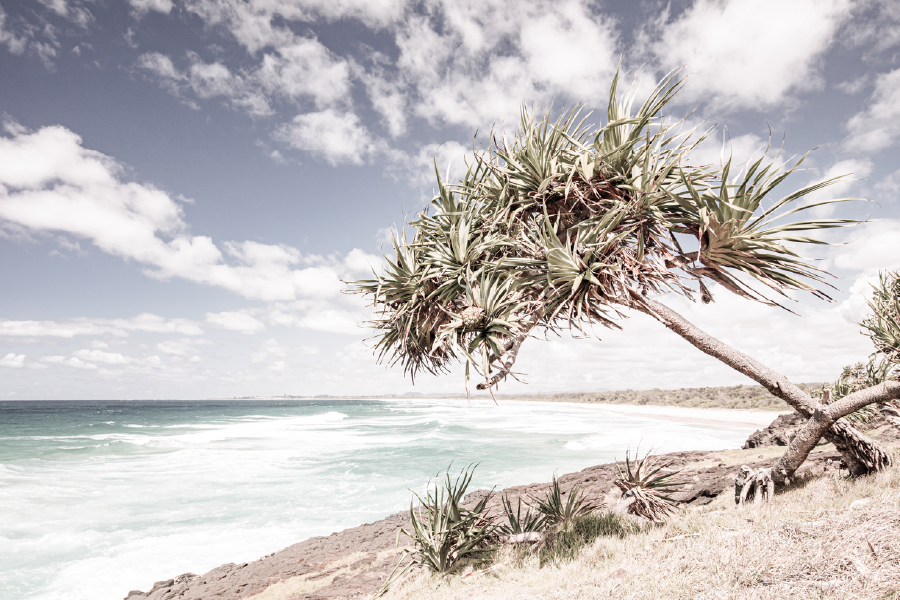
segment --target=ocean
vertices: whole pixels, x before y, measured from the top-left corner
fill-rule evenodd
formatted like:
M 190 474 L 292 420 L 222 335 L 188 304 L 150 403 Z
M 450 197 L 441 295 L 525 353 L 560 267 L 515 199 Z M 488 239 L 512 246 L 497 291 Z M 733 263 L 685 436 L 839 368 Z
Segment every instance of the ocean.
M 149 590 L 153 582 L 187 572 L 202 573 L 225 562 L 247 562 L 307 538 L 370 522 L 408 508 L 412 490 L 422 492 L 429 478 L 451 465 L 454 471 L 477 462 L 471 490 L 546 481 L 552 476 L 623 458 L 627 447 L 669 451 L 738 448 L 757 425 L 746 423 L 697 423 L 639 413 L 627 414 L 604 406 L 533 402 L 441 400 L 415 398 L 386 400 L 110 401 L 0 402 L 0 599 L 119 600 L 131 589 Z

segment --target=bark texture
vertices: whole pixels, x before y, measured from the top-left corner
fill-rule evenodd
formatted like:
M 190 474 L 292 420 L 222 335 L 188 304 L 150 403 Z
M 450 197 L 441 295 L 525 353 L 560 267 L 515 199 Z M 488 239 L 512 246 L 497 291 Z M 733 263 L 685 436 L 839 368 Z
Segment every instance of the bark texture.
M 803 462 L 822 436 L 829 434 L 845 445 L 842 449 L 836 444 L 852 474 L 857 475 L 880 470 L 891 464 L 890 456 L 876 444 L 851 427 L 841 418 L 865 406 L 874 403 L 883 403 L 900 397 L 900 382 L 888 381 L 881 384 L 855 392 L 831 404 L 826 404 L 815 410 L 813 414 L 791 441 L 786 452 L 776 463 L 773 468 L 773 476 L 778 483 L 782 482 L 784 477 L 790 477 Z

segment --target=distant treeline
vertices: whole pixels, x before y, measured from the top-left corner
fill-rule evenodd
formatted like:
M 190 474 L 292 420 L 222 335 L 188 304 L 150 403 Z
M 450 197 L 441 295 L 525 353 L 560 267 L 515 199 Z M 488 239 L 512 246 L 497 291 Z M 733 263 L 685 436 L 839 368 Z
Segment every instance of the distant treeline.
M 509 400 L 516 400 L 643 405 L 662 405 L 698 408 L 759 409 L 774 410 L 791 410 L 783 400 L 774 396 L 760 385 L 738 385 L 732 386 L 693 388 L 686 388 L 671 390 L 654 389 L 650 390 L 632 390 L 601 392 L 520 395 L 503 395 L 497 397 Z M 821 384 L 798 384 L 803 389 L 808 391 L 814 387 L 821 387 Z
M 506 394 L 496 394 L 496 399 L 509 400 L 558 402 L 677 406 L 695 408 L 755 409 L 786 411 L 791 410 L 788 404 L 771 394 L 764 387 L 757 385 L 728 386 L 693 388 L 684 388 L 672 390 L 628 390 L 597 392 L 514 395 Z M 306 396 L 281 396 L 272 398 L 346 399 L 369 398 L 466 398 L 463 394 L 409 392 L 399 396 L 393 395 L 367 396 L 336 396 L 328 395 Z M 823 388 L 823 383 L 796 384 L 805 391 Z M 471 397 L 480 399 L 489 399 L 490 395 L 479 393 Z

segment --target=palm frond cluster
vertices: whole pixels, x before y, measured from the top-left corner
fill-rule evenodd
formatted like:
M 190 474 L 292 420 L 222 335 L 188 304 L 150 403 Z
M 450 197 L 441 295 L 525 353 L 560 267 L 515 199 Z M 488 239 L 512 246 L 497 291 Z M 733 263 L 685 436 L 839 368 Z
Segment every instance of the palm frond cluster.
M 888 272 L 879 274 L 879 283 L 873 286 L 873 296 L 868 302 L 873 313 L 861 323 L 865 333 L 871 338 L 876 348 L 876 353 L 881 355 L 885 361 L 897 367 L 900 372 L 900 272 Z
M 577 107 L 557 118 L 523 109 L 517 133 L 492 135 L 490 147 L 477 153 L 462 179 L 450 184 L 437 171 L 437 194 L 430 206 L 407 225 L 415 232 L 411 241 L 402 232 L 393 239 L 394 256 L 374 279 L 356 282 L 352 291 L 370 296 L 377 310 L 375 348 L 378 359 L 401 363 L 410 374 L 443 372 L 456 360 L 466 360 L 467 390 L 471 364 L 485 380 L 478 387 L 489 389 L 511 371 L 519 346 L 534 328 L 556 332 L 565 327 L 583 332 L 585 326 L 617 327 L 621 307 L 645 308 L 647 295 L 671 292 L 712 302 L 709 283 L 714 281 L 733 293 L 770 304 L 778 304 L 750 283 L 755 281 L 778 293 L 800 289 L 827 298 L 822 288 L 825 274 L 794 252 L 793 243 L 823 243 L 803 233 L 848 224 L 846 219 L 785 221 L 785 217 L 837 199 L 799 205 L 801 198 L 841 178 L 828 179 L 773 200 L 774 189 L 802 164 L 804 156 L 790 164 L 758 158 L 738 170 L 729 159 L 719 166 L 693 165 L 689 153 L 707 136 L 666 118 L 662 112 L 685 82 L 673 72 L 663 79 L 635 112 L 633 93 L 618 94 L 618 74 L 612 82 L 605 125 L 593 128 Z
M 623 492 L 622 499 L 627 502 L 627 511 L 658 523 L 675 510 L 677 503 L 672 494 L 682 491 L 683 483 L 672 480 L 679 472 L 671 471 L 665 472 L 672 464 L 661 462 L 657 456 L 651 456 L 649 452 L 640 460 L 637 451 L 633 462 L 630 457 L 630 451 L 626 451 L 624 470 L 616 464 L 618 473 L 615 485 Z
M 470 465 L 453 480 L 446 471 L 442 484 L 436 480 L 429 483 L 424 497 L 414 493 L 410 505 L 410 529 L 400 528 L 397 533 L 397 543 L 399 547 L 401 534 L 407 536 L 415 545 L 415 551 L 404 550 L 397 564 L 375 597 L 383 596 L 393 585 L 414 568 L 421 568 L 442 575 L 450 574 L 458 565 L 466 560 L 492 551 L 489 540 L 493 533 L 493 526 L 485 514 L 485 506 L 491 495 L 485 495 L 471 510 L 462 506 L 462 501 L 474 473 L 475 466 Z M 403 566 L 403 561 L 408 557 L 409 561 Z M 418 507 L 412 503 L 418 499 Z

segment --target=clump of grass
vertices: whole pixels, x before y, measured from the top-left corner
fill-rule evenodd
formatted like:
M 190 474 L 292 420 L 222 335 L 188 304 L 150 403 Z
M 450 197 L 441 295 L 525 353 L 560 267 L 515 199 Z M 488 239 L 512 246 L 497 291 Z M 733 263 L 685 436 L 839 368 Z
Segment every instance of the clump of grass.
M 583 515 L 573 520 L 568 527 L 550 533 L 545 542 L 536 549 L 540 566 L 556 565 L 576 559 L 582 549 L 602 537 L 611 537 L 622 538 L 629 534 L 640 532 L 640 526 L 624 521 L 621 517 L 609 512 L 604 513 Z

